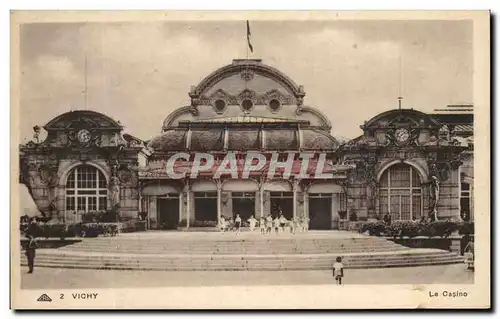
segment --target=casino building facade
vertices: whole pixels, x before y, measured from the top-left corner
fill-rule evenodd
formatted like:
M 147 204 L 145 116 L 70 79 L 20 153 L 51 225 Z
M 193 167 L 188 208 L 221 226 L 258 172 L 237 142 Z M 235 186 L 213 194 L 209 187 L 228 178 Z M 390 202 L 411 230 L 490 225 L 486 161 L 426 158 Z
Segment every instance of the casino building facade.
M 473 159 L 472 107 L 463 106 L 458 111 L 450 108 L 443 114 L 428 114 L 412 109 L 394 109 L 380 114 L 362 124 L 360 136 L 345 143 L 340 143 L 330 133 L 332 125 L 328 118 L 313 107 L 304 104 L 305 90 L 280 71 L 255 59 L 237 60 L 211 73 L 190 90 L 191 105 L 178 108 L 165 118 L 161 134 L 146 141 L 124 133 L 121 123 L 101 113 L 85 110 L 68 112 L 58 116 L 44 126 L 48 137 L 39 142 L 37 127 L 34 140 L 20 146 L 20 182 L 25 184 L 40 210 L 54 219 L 68 223 L 80 220 L 85 213 L 115 209 L 123 220 L 141 218 L 146 219 L 151 230 L 183 227 L 214 226 L 222 216 L 229 217 L 238 213 L 245 219 L 253 215 L 257 218 L 282 211 L 287 218 L 308 216 L 311 229 L 331 229 L 337 226 L 336 220 L 355 216 L 361 220 L 376 218 L 388 213 L 395 220 L 419 219 L 423 216 L 456 219 L 472 217 Z M 329 178 L 318 178 L 312 174 L 298 178 L 284 178 L 279 174 L 269 177 L 266 170 L 253 172 L 246 180 L 225 175 L 215 178 L 213 170 L 201 171 L 197 178 L 171 179 L 166 172 L 166 164 L 170 157 L 180 152 L 191 154 L 191 162 L 197 152 L 211 153 L 219 164 L 228 153 L 234 154 L 238 162 L 242 162 L 248 152 L 258 152 L 269 158 L 277 152 L 283 162 L 289 154 L 293 154 L 295 163 L 300 164 L 299 152 L 311 154 L 313 164 L 321 155 L 326 158 Z

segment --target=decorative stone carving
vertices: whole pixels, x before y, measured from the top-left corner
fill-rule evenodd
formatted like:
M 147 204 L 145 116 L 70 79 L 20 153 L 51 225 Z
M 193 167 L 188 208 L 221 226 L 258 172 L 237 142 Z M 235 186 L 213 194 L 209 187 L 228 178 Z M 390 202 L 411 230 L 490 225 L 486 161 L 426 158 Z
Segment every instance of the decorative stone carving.
M 252 70 L 247 69 L 243 69 L 240 73 L 240 78 L 247 82 L 252 80 L 253 79 L 255 74 L 254 73 Z
M 430 194 L 430 199 L 434 201 L 433 206 L 434 204 L 434 208 L 436 208 L 438 200 L 439 200 L 439 194 L 440 190 L 439 181 L 437 177 L 435 176 L 431 176 L 430 187 L 429 186 Z
M 299 106 L 302 106 L 303 104 L 303 98 L 304 97 L 300 96 L 296 98 L 297 102 L 298 107 Z
M 111 209 L 116 207 L 119 206 L 120 200 L 120 182 L 117 176 L 113 176 L 110 178 L 109 185 L 109 197 Z
M 451 169 L 455 170 L 459 168 L 463 163 L 461 159 L 461 158 L 460 154 L 456 155 L 455 155 L 451 161 L 449 163 Z
M 240 104 L 245 100 L 250 100 L 255 104 L 257 97 L 257 93 L 251 90 L 247 89 L 244 90 L 238 94 L 237 98 L 238 104 Z
M 390 128 L 385 132 L 386 142 L 384 146 L 388 147 L 389 146 L 404 147 L 412 145 L 418 145 L 418 139 L 420 131 L 418 128 L 401 127 L 399 128 Z
M 262 94 L 258 94 L 258 93 L 248 89 L 244 90 L 235 96 L 230 94 L 222 89 L 219 89 L 213 93 L 209 96 L 204 96 L 197 98 L 197 101 L 196 105 L 210 105 L 214 107 L 216 100 L 222 100 L 227 105 L 239 105 L 243 100 L 248 99 L 252 101 L 256 105 L 267 105 L 271 100 L 275 99 L 279 101 L 283 105 L 290 105 L 295 103 L 296 99 L 291 95 L 286 95 L 275 89 L 266 92 Z
M 429 214 L 428 218 L 432 221 L 436 221 L 437 219 L 437 207 L 439 199 L 439 194 L 440 190 L 439 181 L 437 177 L 435 176 L 431 176 L 431 179 L 429 183 L 428 181 L 429 187 L 429 195 L 430 199 L 429 206 Z
M 77 129 L 73 129 L 68 132 L 67 146 L 72 147 L 81 147 L 88 148 L 93 146 L 97 146 L 98 148 L 101 144 L 101 136 L 98 132 L 90 130 L 88 131 L 90 135 L 88 139 L 86 140 L 79 139 L 78 136 L 79 130 Z
M 119 170 L 120 166 L 118 161 L 116 159 L 115 162 L 112 166 L 112 174 L 109 181 L 108 186 L 108 193 L 109 201 L 111 209 L 115 209 L 115 208 L 119 207 L 120 201 L 120 179 L 118 178 Z
M 56 163 L 44 163 L 39 166 L 38 170 L 40 175 L 40 179 L 46 186 L 50 187 L 54 187 L 58 182 L 58 178 L 57 171 L 59 165 L 57 161 Z
M 125 167 L 123 167 L 118 171 L 118 175 L 117 173 L 120 183 L 120 185 L 125 186 L 132 186 L 134 185 L 136 181 L 134 172 L 129 170 Z

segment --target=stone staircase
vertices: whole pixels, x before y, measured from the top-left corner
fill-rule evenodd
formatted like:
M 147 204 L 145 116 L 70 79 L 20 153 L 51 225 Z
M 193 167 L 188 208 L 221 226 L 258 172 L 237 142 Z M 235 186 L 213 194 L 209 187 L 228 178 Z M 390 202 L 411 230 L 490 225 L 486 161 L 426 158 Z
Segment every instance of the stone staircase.
M 460 263 L 464 260 L 455 253 L 436 249 L 411 249 L 381 238 L 347 233 L 343 236 L 323 234 L 317 236 L 310 234 L 263 236 L 255 234 L 243 234 L 239 236 L 230 232 L 229 234 L 214 234 L 207 236 L 193 234 L 189 236 L 162 235 L 152 236 L 147 235 L 88 238 L 79 243 L 56 249 L 41 249 L 37 251 L 36 265 L 40 267 L 110 269 L 151 270 L 310 270 L 329 269 L 337 256 L 342 256 L 345 268 L 370 268 L 415 266 Z M 27 264 L 24 255 L 21 264 Z

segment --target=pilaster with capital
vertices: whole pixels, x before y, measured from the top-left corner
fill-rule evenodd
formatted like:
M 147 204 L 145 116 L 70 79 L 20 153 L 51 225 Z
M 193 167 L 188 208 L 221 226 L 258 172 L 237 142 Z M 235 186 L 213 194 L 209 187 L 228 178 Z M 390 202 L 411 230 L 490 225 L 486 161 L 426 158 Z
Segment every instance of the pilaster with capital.
M 299 179 L 294 179 L 293 182 L 292 186 L 293 188 L 293 218 L 296 218 L 297 216 L 297 193 L 299 189 L 300 181 Z
M 219 225 L 220 221 L 222 212 L 221 202 L 222 186 L 222 181 L 219 179 L 215 179 L 215 181 L 217 189 L 217 222 Z

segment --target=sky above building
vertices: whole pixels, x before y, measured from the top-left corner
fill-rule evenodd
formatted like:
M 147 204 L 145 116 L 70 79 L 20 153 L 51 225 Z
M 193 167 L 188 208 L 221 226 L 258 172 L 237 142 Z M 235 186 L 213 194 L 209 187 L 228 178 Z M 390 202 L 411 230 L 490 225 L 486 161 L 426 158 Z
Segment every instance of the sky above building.
M 196 85 L 207 75 L 218 68 L 231 63 L 234 58 L 247 58 L 246 21 L 170 21 L 166 22 L 94 23 L 43 23 L 22 25 L 20 37 L 20 138 L 32 139 L 32 126 L 45 124 L 54 117 L 69 110 L 86 109 L 101 112 L 121 122 L 127 132 L 146 141 L 161 132 L 162 122 L 169 113 L 190 103 L 188 93 L 192 85 Z M 473 103 L 472 62 L 472 22 L 467 20 L 457 21 L 251 21 L 253 51 L 247 57 L 261 59 L 264 63 L 279 69 L 304 88 L 306 94 L 304 105 L 317 108 L 332 121 L 332 135 L 351 138 L 361 134 L 359 126 L 377 114 L 398 107 L 397 96 L 403 95 L 403 108 L 412 108 L 426 112 L 452 104 L 469 104 Z

